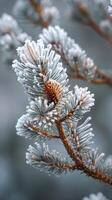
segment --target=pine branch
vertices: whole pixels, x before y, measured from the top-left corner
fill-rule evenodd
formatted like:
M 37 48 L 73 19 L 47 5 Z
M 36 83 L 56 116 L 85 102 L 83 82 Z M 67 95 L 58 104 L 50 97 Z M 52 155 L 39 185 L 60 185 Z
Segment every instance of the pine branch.
M 38 0 L 25 0 L 27 1 L 21 0 L 17 0 L 14 6 L 13 11 L 14 15 L 17 17 L 23 17 L 33 24 L 33 25 L 43 27 L 48 27 L 49 24 L 53 23 L 59 19 L 59 13 L 58 9 L 54 6 L 52 5 L 52 1 Z
M 96 12 L 95 15 L 98 16 L 102 16 L 102 19 L 100 19 L 100 22 L 96 22 L 96 21 L 91 14 L 91 7 L 90 9 L 88 1 L 84 2 L 80 0 L 74 0 L 73 5 L 74 3 L 74 10 L 72 10 L 72 12 L 73 18 L 74 18 L 80 22 L 81 22 L 86 25 L 90 27 L 97 33 L 102 37 L 110 44 L 112 45 L 112 34 L 111 29 L 112 23 L 112 19 L 109 13 L 109 6 L 107 1 L 107 6 L 106 3 L 102 1 L 103 2 L 96 1 L 98 0 L 93 0 L 92 6 L 96 8 L 94 12 Z
M 60 174 L 64 171 L 77 169 L 89 176 L 95 179 L 111 185 L 112 185 L 112 169 L 111 165 L 112 159 L 103 160 L 104 156 L 103 152 L 99 155 L 98 150 L 96 150 L 91 147 L 92 139 L 93 135 L 91 125 L 89 122 L 91 118 L 87 118 L 80 126 L 80 121 L 85 113 L 89 112 L 94 104 L 94 95 L 90 93 L 87 88 L 83 88 L 76 86 L 74 87 L 74 91 L 70 91 L 68 81 L 68 77 L 65 70 L 60 60 L 60 56 L 56 54 L 56 52 L 52 50 L 52 45 L 43 45 L 44 37 L 42 42 L 42 40 L 37 41 L 37 43 L 33 41 L 26 41 L 24 46 L 18 49 L 19 61 L 14 61 L 13 66 L 14 70 L 17 74 L 18 80 L 23 86 L 25 90 L 28 95 L 29 101 L 29 105 L 26 110 L 27 113 L 21 117 L 18 121 L 16 128 L 18 134 L 23 136 L 37 139 L 40 138 L 42 143 L 42 147 L 39 143 L 39 139 L 36 144 L 37 148 L 29 147 L 27 155 L 27 163 L 33 166 L 41 168 L 47 169 L 48 173 L 56 173 Z M 56 151 L 57 150 L 50 151 L 48 147 L 43 142 L 44 138 L 52 139 L 51 143 L 55 138 L 57 142 L 61 141 L 66 150 L 68 158 L 63 160 L 63 156 Z M 69 40 L 70 44 L 74 41 Z
M 111 85 L 112 83 L 112 78 L 109 74 L 105 73 L 107 72 L 103 70 L 96 66 L 94 67 L 96 67 L 95 78 L 93 80 L 89 80 L 83 77 L 84 76 L 77 75 L 76 77 L 76 75 L 71 73 L 71 79 L 77 79 L 81 80 L 95 84 L 99 84 L 97 85 L 104 84 Z
M 111 85 L 112 83 L 112 77 L 102 70 L 97 66 L 95 64 L 92 59 L 87 56 L 85 51 L 81 49 L 81 48 L 74 40 L 70 38 L 64 30 L 57 26 L 53 27 L 48 27 L 48 29 L 44 29 L 42 34 L 40 34 L 40 38 L 42 39 L 45 45 L 49 44 L 49 42 L 52 46 L 52 49 L 58 54 L 60 55 L 63 63 L 64 63 L 68 70 L 68 74 L 71 79 L 79 79 L 88 82 L 96 84 L 104 84 Z
M 55 175 L 59 175 L 68 171 L 72 171 L 75 170 L 76 166 L 73 162 L 69 163 L 68 160 L 59 153 L 54 150 L 50 151 L 48 146 L 44 142 L 43 145 L 39 145 L 38 143 L 35 143 L 36 147 L 37 148 L 35 148 L 30 145 L 26 154 L 26 160 L 27 164 L 29 164 L 36 168 L 40 168 L 42 172 L 43 170 L 48 172 L 50 176 L 51 172 L 57 174 Z
M 43 130 L 36 126 L 31 123 L 28 123 L 24 125 L 25 127 L 26 128 L 34 132 L 35 133 L 39 134 L 41 136 L 46 137 L 50 139 L 59 139 L 60 137 L 56 135 L 52 134 L 54 133 L 50 133 L 48 132 Z

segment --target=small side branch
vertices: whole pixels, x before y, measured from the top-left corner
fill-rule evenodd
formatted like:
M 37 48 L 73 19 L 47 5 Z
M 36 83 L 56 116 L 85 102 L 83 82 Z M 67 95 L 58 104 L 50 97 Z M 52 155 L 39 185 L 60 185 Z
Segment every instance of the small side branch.
M 50 139 L 58 139 L 61 137 L 53 134 L 54 133 L 50 133 L 48 132 L 43 130 L 36 126 L 31 123 L 26 123 L 28 124 L 24 125 L 25 127 L 34 132 L 41 136 L 46 137 Z
M 106 71 L 104 71 L 99 68 L 97 68 L 96 71 L 96 77 L 99 77 L 95 80 L 93 80 L 97 82 L 95 83 L 102 84 L 106 84 L 111 85 L 112 83 L 112 76 L 109 76 L 109 75 L 104 72 Z
M 65 171 L 70 170 L 68 171 L 75 170 L 76 169 L 76 165 L 74 164 L 64 163 L 60 166 L 61 165 L 57 162 L 53 162 L 53 163 L 48 161 L 50 160 L 46 158 L 48 157 L 43 157 L 42 159 L 41 157 L 41 162 L 43 162 L 47 163 L 49 167 L 54 167 Z M 31 158 L 36 161 L 36 158 L 35 157 Z M 37 159 L 37 161 L 38 161 L 38 160 Z
M 98 66 L 95 66 L 96 70 L 95 75 L 93 79 L 89 79 L 85 76 L 81 75 L 78 69 L 78 67 L 75 73 L 74 73 L 73 69 L 69 74 L 72 80 L 73 79 L 81 80 L 94 84 L 100 84 L 98 85 L 103 84 L 112 85 L 112 77 L 108 75 L 105 71 L 101 70 Z M 54 42 L 52 42 L 53 50 L 55 50 L 57 54 L 58 53 L 60 55 L 64 63 L 71 69 L 71 67 L 68 61 L 65 56 L 64 51 L 63 53 L 63 49 L 62 48 L 60 52 L 58 49 L 59 49 L 59 45 L 61 44 Z M 56 49 L 55 47 L 56 45 Z
M 77 79 L 81 80 L 94 84 L 99 84 L 99 85 L 103 84 L 112 85 L 112 77 L 109 75 L 104 71 L 97 67 L 96 66 L 96 71 L 94 79 L 89 80 L 85 77 L 80 75 L 81 74 L 75 74 L 77 73 L 73 74 L 75 73 L 71 73 L 71 78 L 73 79 Z

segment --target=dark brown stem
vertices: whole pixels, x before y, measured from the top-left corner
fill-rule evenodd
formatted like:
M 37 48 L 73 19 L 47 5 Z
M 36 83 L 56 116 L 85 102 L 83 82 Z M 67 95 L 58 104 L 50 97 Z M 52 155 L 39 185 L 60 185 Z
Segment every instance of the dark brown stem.
M 76 161 L 74 162 L 78 165 L 76 166 L 80 166 L 81 165 L 81 161 L 80 158 L 78 158 L 77 152 L 74 150 L 67 140 L 68 140 L 64 132 L 64 129 L 60 121 L 56 121 L 57 128 L 59 131 L 60 137 L 65 147 L 65 148 L 72 159 L 74 161 Z
M 59 131 L 60 137 L 64 145 L 67 152 L 74 162 L 75 162 L 77 170 L 79 170 L 83 172 L 87 175 L 94 178 L 107 184 L 112 185 L 112 177 L 108 175 L 101 170 L 94 168 L 96 167 L 91 167 L 87 166 L 80 157 L 77 151 L 74 150 L 70 143 L 69 143 L 67 138 L 64 132 L 64 129 L 61 122 L 59 121 L 57 121 L 56 124 Z
M 112 185 L 112 177 L 107 174 L 106 174 L 102 171 L 97 169 L 93 169 L 88 167 L 83 164 L 82 165 L 82 170 L 80 171 L 82 171 L 87 175 L 90 177 L 92 177 L 97 180 L 105 183 L 109 185 Z

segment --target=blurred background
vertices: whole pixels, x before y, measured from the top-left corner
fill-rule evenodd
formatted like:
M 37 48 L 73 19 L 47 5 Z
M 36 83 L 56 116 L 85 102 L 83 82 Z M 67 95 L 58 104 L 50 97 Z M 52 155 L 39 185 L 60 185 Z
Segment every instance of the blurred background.
M 15 125 L 19 117 L 25 113 L 25 108 L 27 104 L 27 99 L 22 87 L 17 81 L 15 73 L 12 71 L 11 66 L 7 66 L 3 61 L 1 53 L 0 56 L 0 200 L 81 200 L 83 196 L 87 196 L 91 193 L 97 193 L 100 191 L 111 200 L 112 198 L 112 188 L 104 184 L 82 175 L 77 171 L 71 174 L 64 175 L 58 178 L 54 176 L 49 176 L 43 172 L 42 173 L 25 164 L 25 153 L 30 141 L 16 135 Z M 99 66 L 106 69 L 112 69 L 112 48 L 105 40 L 101 38 L 89 28 L 79 24 L 73 21 L 69 18 L 68 5 L 65 0 L 53 0 L 53 3 L 59 8 L 61 16 L 60 20 L 57 23 L 67 31 L 69 35 L 87 51 L 87 53 L 95 62 Z M 94 139 L 96 146 L 99 146 L 101 152 L 105 152 L 108 155 L 112 154 L 112 88 L 108 86 L 89 85 L 80 81 L 71 81 L 71 85 L 79 84 L 81 86 L 88 86 L 91 92 L 95 93 L 95 98 L 96 100 L 95 105 L 90 114 L 92 117 L 92 123 L 95 135 Z M 18 22 L 23 29 L 25 31 L 35 39 L 37 39 L 41 29 L 32 25 L 24 19 L 17 18 Z M 4 12 L 10 14 L 11 14 L 13 5 L 16 0 L 0 0 L 0 17 Z

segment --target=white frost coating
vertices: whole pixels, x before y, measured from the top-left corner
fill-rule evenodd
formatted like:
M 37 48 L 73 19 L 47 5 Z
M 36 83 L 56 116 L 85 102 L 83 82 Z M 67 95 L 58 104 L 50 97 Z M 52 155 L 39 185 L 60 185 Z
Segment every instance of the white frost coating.
M 96 67 L 93 61 L 93 60 L 88 57 L 87 57 L 86 53 L 74 40 L 69 37 L 65 31 L 58 26 L 53 27 L 49 26 L 48 29 L 43 29 L 43 33 L 39 35 L 41 36 L 40 37 L 46 46 L 49 43 L 53 45 L 53 49 L 61 55 L 64 62 L 69 66 L 69 71 L 70 69 L 70 68 L 74 71 L 74 75 L 76 73 L 77 76 L 77 70 L 82 77 L 86 77 L 88 79 L 93 79 L 95 75 L 96 69 Z
M 84 110 L 91 108 L 94 104 L 94 100 L 95 102 L 94 98 L 94 94 L 91 94 L 87 87 L 84 88 L 80 87 L 80 88 L 76 85 L 74 88 L 74 95 L 75 93 L 74 98 L 76 100 L 74 100 L 76 103 L 77 106 L 78 102 L 80 102 L 80 104 L 78 106 L 82 108 L 82 109 L 86 109 Z
M 11 16 L 7 14 L 3 14 L 0 19 L 0 44 L 2 48 L 3 53 L 3 57 L 5 54 L 4 60 L 8 61 L 8 60 L 12 61 L 16 56 L 16 48 L 19 46 L 23 45 L 26 39 L 30 39 L 31 37 L 26 33 L 22 32 L 22 31 L 15 19 Z
M 49 88 L 52 83 L 55 90 L 55 86 L 59 92 L 63 92 L 63 94 L 67 93 L 68 89 L 67 82 L 68 82 L 68 78 L 66 72 L 66 71 L 63 67 L 61 62 L 59 62 L 60 60 L 60 56 L 55 53 L 55 52 L 51 50 L 51 45 L 46 46 L 45 48 L 43 43 L 40 39 L 36 42 L 27 40 L 24 46 L 19 48 L 18 49 L 18 54 L 20 58 L 20 61 L 15 60 L 13 63 L 13 67 L 15 72 L 16 72 L 19 82 L 23 84 L 26 89 L 27 93 L 29 94 L 33 97 L 44 95 L 45 97 L 45 93 L 44 89 L 45 85 L 49 80 L 49 86 L 48 84 Z
M 35 147 L 29 145 L 26 155 L 26 163 L 36 168 L 39 168 L 41 172 L 42 171 L 47 172 L 50 176 L 52 172 L 52 174 L 59 175 L 63 173 L 67 172 L 67 171 L 66 167 L 65 169 L 63 168 L 67 162 L 68 165 L 69 161 L 66 157 L 61 155 L 60 153 L 55 150 L 50 150 L 48 146 L 44 142 L 41 146 L 39 143 L 35 143 Z
M 40 14 L 35 12 L 31 5 L 29 1 L 22 0 L 18 0 L 14 6 L 13 11 L 14 15 L 16 16 L 20 16 L 20 17 L 22 16 L 26 18 L 29 18 L 33 20 L 38 24 L 40 23 Z M 41 15 L 41 16 L 45 22 L 47 21 L 49 23 L 55 23 L 59 17 L 59 13 L 58 9 L 54 6 L 52 5 L 52 1 L 48 0 L 41 0 L 40 2 L 43 8 Z
M 26 155 L 27 163 L 33 166 L 40 168 L 40 170 L 47 169 L 48 173 L 53 173 L 58 174 L 68 170 L 65 166 L 70 161 L 61 159 L 63 156 L 58 154 L 56 150 L 49 151 L 48 145 L 46 146 L 43 142 L 43 140 L 51 139 L 56 138 L 59 142 L 60 137 L 58 128 L 56 124 L 57 120 L 62 120 L 65 133 L 70 140 L 69 141 L 73 148 L 77 147 L 75 135 L 74 136 L 75 130 L 77 135 L 80 153 L 83 159 L 83 163 L 89 164 L 87 165 L 93 168 L 93 160 L 97 167 L 101 165 L 104 155 L 105 154 L 99 154 L 98 151 L 91 148 L 92 139 L 93 135 L 91 125 L 89 122 L 91 118 L 87 118 L 83 123 L 80 123 L 80 119 L 84 116 L 85 113 L 90 111 L 91 108 L 94 104 L 94 95 L 90 93 L 87 87 L 83 88 L 76 85 L 73 91 L 69 91 L 68 77 L 65 69 L 60 61 L 60 57 L 52 48 L 52 44 L 45 45 L 41 39 L 36 42 L 34 41 L 26 40 L 24 46 L 18 48 L 17 53 L 18 51 L 19 61 L 15 60 L 13 63 L 13 68 L 16 73 L 18 80 L 23 86 L 28 95 L 29 104 L 26 109 L 26 114 L 21 117 L 18 121 L 16 128 L 18 135 L 23 136 L 27 138 L 33 138 L 38 141 L 35 148 L 30 146 Z M 57 40 L 59 39 L 54 33 L 53 37 Z M 42 147 L 39 142 L 41 140 Z M 64 33 L 64 34 L 66 38 L 66 33 Z
M 96 194 L 98 195 L 92 194 L 88 197 L 90 198 L 85 197 L 81 200 L 109 200 L 101 193 Z
M 19 31 L 20 33 L 20 29 L 16 21 L 17 20 L 13 20 L 15 19 L 11 16 L 5 13 L 4 13 L 0 19 L 0 34 L 4 34 L 8 33 L 13 32 L 16 34 L 18 34 Z

